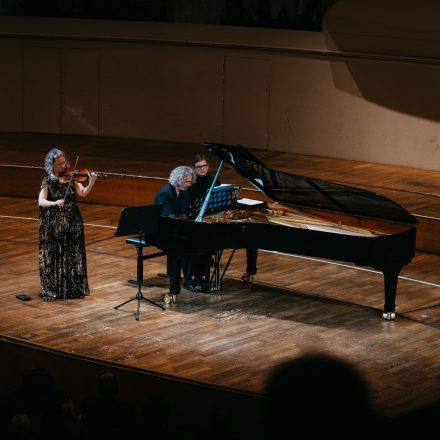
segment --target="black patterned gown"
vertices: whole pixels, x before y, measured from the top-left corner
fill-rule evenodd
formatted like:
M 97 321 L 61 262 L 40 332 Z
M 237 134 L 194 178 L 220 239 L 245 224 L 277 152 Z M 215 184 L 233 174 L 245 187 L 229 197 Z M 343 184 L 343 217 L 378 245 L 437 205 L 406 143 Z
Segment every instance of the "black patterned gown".
M 45 208 L 39 207 L 39 263 L 41 290 L 41 296 L 46 300 L 79 298 L 89 294 L 87 274 L 84 233 L 83 221 L 77 204 L 75 188 L 72 184 L 67 195 L 63 209 L 56 206 Z M 48 187 L 47 200 L 54 201 L 64 198 L 68 185 L 60 183 L 58 179 L 52 176 L 47 176 L 42 180 L 40 191 L 47 183 Z

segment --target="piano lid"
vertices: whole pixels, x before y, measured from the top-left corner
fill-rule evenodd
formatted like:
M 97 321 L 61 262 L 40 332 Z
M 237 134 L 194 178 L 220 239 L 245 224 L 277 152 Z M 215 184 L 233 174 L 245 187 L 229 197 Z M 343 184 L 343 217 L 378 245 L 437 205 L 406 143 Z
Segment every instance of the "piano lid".
M 351 215 L 355 215 L 394 222 L 415 224 L 418 220 L 401 206 L 382 195 L 361 189 L 275 170 L 267 166 L 241 146 L 203 142 L 203 146 L 233 167 L 237 172 L 274 201 L 284 204 L 336 212 Z

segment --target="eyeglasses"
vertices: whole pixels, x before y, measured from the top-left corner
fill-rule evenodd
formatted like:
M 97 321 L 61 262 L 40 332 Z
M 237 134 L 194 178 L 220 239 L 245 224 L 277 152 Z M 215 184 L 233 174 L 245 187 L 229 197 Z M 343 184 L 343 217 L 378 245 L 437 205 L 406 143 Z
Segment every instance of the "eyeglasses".
M 208 165 L 207 164 L 203 165 L 195 166 L 195 169 L 203 169 L 208 167 Z

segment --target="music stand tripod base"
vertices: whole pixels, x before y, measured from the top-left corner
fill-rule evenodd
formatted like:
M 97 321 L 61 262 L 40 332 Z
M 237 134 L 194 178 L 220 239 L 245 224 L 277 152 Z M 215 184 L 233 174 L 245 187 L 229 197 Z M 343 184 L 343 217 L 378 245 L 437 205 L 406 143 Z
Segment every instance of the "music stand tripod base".
M 137 305 L 137 309 L 135 315 L 136 320 L 139 320 L 140 312 L 140 303 L 143 299 L 144 300 L 162 309 L 163 310 L 167 310 L 163 306 L 143 296 L 141 290 L 138 290 L 136 296 L 120 304 L 113 308 L 116 310 L 123 306 L 124 305 L 129 303 L 132 301 L 136 300 L 138 301 Z
M 143 234 L 150 234 L 158 231 L 162 209 L 162 205 L 141 205 L 143 206 L 127 207 L 122 209 L 117 230 L 114 236 L 121 236 L 126 235 L 139 234 L 139 242 L 141 242 Z M 115 311 L 124 305 L 136 300 L 137 302 L 137 307 L 135 315 L 136 320 L 139 320 L 140 314 L 140 304 L 143 300 L 148 302 L 163 310 L 167 310 L 163 306 L 143 296 L 141 288 L 144 284 L 142 281 L 142 277 L 139 273 L 140 268 L 138 263 L 138 291 L 136 296 L 114 307 Z
M 149 288 L 152 287 L 152 284 L 150 283 L 141 282 L 141 286 Z M 127 281 L 129 282 L 127 283 L 134 284 L 138 284 L 138 281 L 136 280 L 131 279 Z

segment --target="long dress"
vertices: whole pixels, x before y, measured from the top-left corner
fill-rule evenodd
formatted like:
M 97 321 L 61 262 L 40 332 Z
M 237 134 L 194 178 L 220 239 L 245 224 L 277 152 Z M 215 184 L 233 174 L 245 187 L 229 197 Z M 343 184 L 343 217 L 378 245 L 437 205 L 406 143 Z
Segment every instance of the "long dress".
M 85 246 L 83 221 L 77 203 L 75 190 L 72 184 L 69 189 L 63 209 L 56 206 L 45 208 L 39 207 L 39 261 L 41 296 L 46 300 L 81 298 L 90 293 L 88 285 Z M 54 201 L 64 198 L 68 185 L 60 183 L 58 179 L 53 176 L 47 176 L 42 181 L 40 190 L 47 185 L 48 189 L 47 200 Z

